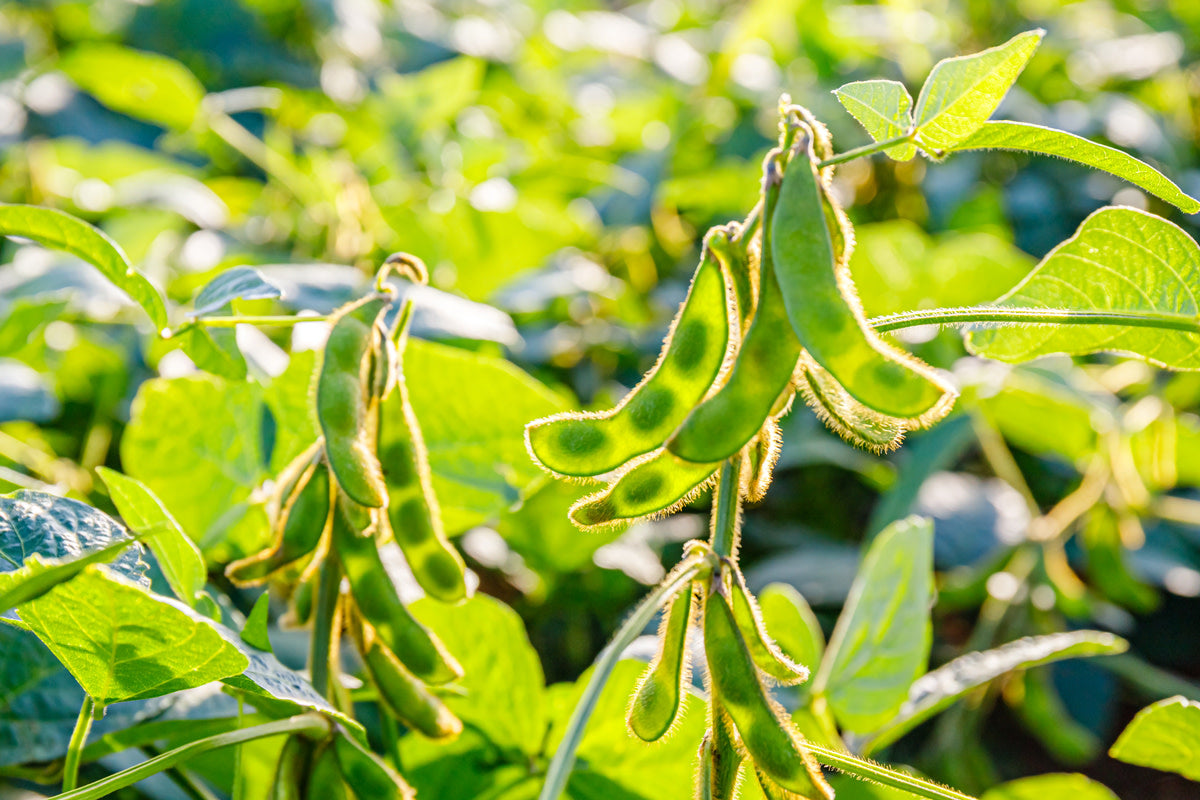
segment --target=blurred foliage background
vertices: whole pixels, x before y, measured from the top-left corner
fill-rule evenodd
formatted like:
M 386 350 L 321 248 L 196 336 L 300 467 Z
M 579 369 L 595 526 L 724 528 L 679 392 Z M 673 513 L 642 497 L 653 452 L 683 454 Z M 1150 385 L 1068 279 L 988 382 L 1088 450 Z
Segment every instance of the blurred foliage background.
M 419 296 L 416 334 L 460 349 L 416 348 L 409 379 L 418 411 L 453 401 L 478 427 L 427 431 L 445 513 L 483 587 L 519 611 L 549 680 L 573 680 L 587 667 L 627 609 L 705 526 L 699 513 L 601 536 L 576 533 L 565 517 L 580 488 L 549 484 L 525 458 L 519 425 L 554 409 L 612 405 L 653 361 L 694 266 L 704 229 L 744 215 L 756 198 L 761 159 L 775 135 L 777 97 L 785 91 L 828 123 L 839 151 L 868 141 L 829 91 L 848 81 L 887 76 L 915 90 L 937 59 L 994 45 L 1025 29 L 1046 27 L 1046 41 L 996 116 L 1054 126 L 1115 145 L 1159 166 L 1191 194 L 1200 193 L 1200 5 L 1188 0 L 945 0 L 867 5 L 815 0 L 651 0 L 639 3 L 397 0 L 48 0 L 0 5 L 0 200 L 61 207 L 102 227 L 175 302 L 174 323 L 197 289 L 225 268 L 255 264 L 286 290 L 285 299 L 238 301 L 237 313 L 326 312 L 361 288 L 387 253 L 406 249 L 429 263 L 433 287 Z M 905 341 L 931 363 L 954 372 L 965 396 L 951 419 L 885 458 L 854 451 L 826 432 L 804 408 L 790 415 L 775 487 L 748 515 L 742 561 L 754 588 L 778 579 L 798 587 L 830 628 L 850 585 L 863 541 L 910 510 L 936 518 L 940 597 L 935 612 L 934 663 L 1029 634 L 1098 626 L 1131 639 L 1131 654 L 1030 671 L 953 709 L 898 743 L 892 754 L 968 791 L 1032 772 L 1072 768 L 1100 778 L 1124 797 L 1186 797 L 1183 782 L 1111 761 L 1103 752 L 1138 707 L 1172 692 L 1200 698 L 1200 492 L 1200 379 L 1114 358 L 1048 359 L 1018 370 L 968 359 L 956 331 L 915 330 Z M 238 330 L 236 344 L 249 366 L 201 364 L 224 377 L 184 381 L 196 368 L 177 340 L 155 341 L 126 300 L 75 260 L 7 241 L 0 252 L 0 490 L 47 486 L 111 509 L 90 469 L 106 463 L 147 480 L 200 543 L 214 570 L 262 542 L 260 484 L 285 462 L 295 396 L 305 388 L 306 328 Z M 840 168 L 835 186 L 859 229 L 852 269 L 868 314 L 988 301 L 1002 294 L 1091 211 L 1110 202 L 1154 209 L 1197 234 L 1196 223 L 1115 180 L 1060 161 L 970 152 L 942 164 L 865 159 Z M 454 372 L 466 351 L 509 359 L 551 387 L 549 392 L 506 391 L 502 366 L 489 386 Z M 263 446 L 231 456 L 229 432 L 252 429 Z

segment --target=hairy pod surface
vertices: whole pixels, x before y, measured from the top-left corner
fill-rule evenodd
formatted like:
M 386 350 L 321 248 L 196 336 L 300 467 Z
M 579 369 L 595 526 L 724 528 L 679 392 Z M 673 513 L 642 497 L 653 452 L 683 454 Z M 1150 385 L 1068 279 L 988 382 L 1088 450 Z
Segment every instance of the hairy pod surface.
M 713 479 L 721 463 L 697 464 L 681 460 L 665 449 L 635 461 L 601 492 L 583 497 L 570 508 L 570 520 L 583 530 L 600 529 L 638 519 L 666 515 L 682 506 L 702 491 Z
M 694 591 L 689 583 L 672 602 L 661 624 L 659 634 L 659 650 L 638 683 L 627 714 L 627 723 L 631 732 L 646 742 L 657 741 L 669 732 L 679 714 L 684 687 L 690 679 L 687 642 L 692 617 Z
M 918 420 L 929 414 L 940 416 L 953 400 L 953 391 L 928 365 L 883 341 L 867 324 L 845 259 L 836 260 L 827 214 L 830 207 L 822 196 L 825 189 L 816 171 L 812 132 L 804 125 L 782 182 L 778 203 L 768 216 L 773 262 L 790 324 L 803 347 L 860 403 L 889 416 Z
M 713 591 L 707 597 L 704 616 L 704 641 L 712 685 L 737 729 L 745 750 L 756 766 L 779 785 L 806 798 L 832 798 L 833 794 L 814 759 L 801 745 L 799 735 L 781 707 L 768 697 L 748 648 L 740 632 L 728 600 L 721 591 Z
M 344 779 L 359 800 L 413 800 L 416 791 L 394 770 L 374 754 L 347 735 L 339 734 L 335 738 L 333 747 Z
M 395 654 L 371 636 L 369 631 L 364 634 L 360 649 L 365 667 L 385 706 L 392 715 L 410 727 L 428 737 L 436 739 L 446 739 L 455 737 L 462 732 L 462 722 L 437 698 L 430 693 L 423 682 L 405 668 Z
M 774 470 L 782 448 L 782 432 L 776 417 L 770 417 L 765 423 L 753 443 L 753 447 L 746 450 L 747 466 L 747 483 L 744 494 L 749 502 L 758 502 L 764 499 L 771 482 Z
M 303 736 L 295 735 L 287 738 L 280 753 L 275 773 L 274 782 L 269 795 L 270 800 L 305 800 L 307 787 L 308 766 L 312 758 L 312 744 Z
M 805 353 L 796 377 L 796 386 L 806 403 L 823 423 L 847 442 L 876 453 L 890 452 L 899 446 L 910 427 L 910 421 L 883 414 L 860 403 L 843 388 L 831 374 Z
M 732 585 L 732 610 L 735 622 L 741 633 L 755 665 L 767 676 L 780 684 L 789 685 L 800 683 L 808 679 L 809 671 L 807 667 L 795 663 L 781 651 L 766 630 L 759 607 L 747 588 L 740 570 L 734 567 Z
M 705 247 L 720 263 L 727 285 L 732 288 L 735 313 L 733 317 L 737 320 L 739 339 L 747 332 L 755 311 L 759 289 L 759 280 L 757 255 L 749 250 L 749 240 L 755 232 L 755 226 L 744 226 L 735 222 L 709 229 L 705 237 Z
M 565 476 L 590 477 L 613 471 L 631 459 L 659 448 L 697 402 L 708 392 L 724 361 L 730 337 L 726 287 L 721 264 L 706 247 L 688 293 L 666 339 L 657 363 L 614 409 L 598 413 L 568 412 L 531 423 L 525 430 L 530 451 L 544 467 Z
M 717 699 L 710 706 L 710 729 L 709 733 L 712 752 L 711 792 L 714 800 L 733 800 L 736 794 L 740 767 L 744 757 L 734 725 L 718 696 L 714 695 Z
M 315 398 L 318 420 L 324 435 L 327 458 L 340 487 L 354 501 L 367 507 L 382 507 L 386 501 L 386 486 L 376 453 L 378 427 L 377 410 L 380 365 L 385 358 L 385 336 L 377 321 L 392 300 L 387 296 L 369 296 L 341 307 L 334 315 L 321 366 L 317 374 Z
M 332 742 L 327 741 L 319 745 L 311 763 L 306 790 L 306 798 L 322 798 L 322 800 L 349 800 L 349 794 L 345 784 Z
M 383 645 L 399 656 L 407 668 L 420 679 L 433 684 L 447 683 L 462 676 L 462 668 L 437 637 L 412 617 L 400 599 L 380 557 L 375 538 L 359 536 L 342 513 L 335 513 L 333 539 L 359 613 L 368 622 Z
M 788 386 L 800 352 L 800 345 L 789 323 L 781 292 L 774 276 L 773 255 L 768 228 L 764 226 L 760 260 L 760 285 L 756 312 L 739 350 L 728 378 L 718 391 L 697 406 L 667 442 L 667 449 L 680 458 L 695 463 L 719 462 L 737 453 L 759 432 L 776 401 Z M 780 157 L 776 150 L 767 156 L 764 180 L 764 219 L 769 219 L 780 189 Z

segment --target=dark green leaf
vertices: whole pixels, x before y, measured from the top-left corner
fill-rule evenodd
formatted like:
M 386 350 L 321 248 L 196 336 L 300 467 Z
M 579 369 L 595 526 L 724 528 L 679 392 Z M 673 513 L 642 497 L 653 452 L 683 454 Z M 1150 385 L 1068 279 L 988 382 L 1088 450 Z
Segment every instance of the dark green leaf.
M 193 316 L 199 316 L 218 310 L 236 299 L 249 300 L 258 299 L 283 298 L 283 292 L 280 287 L 257 270 L 251 267 L 241 266 L 225 270 L 205 286 L 195 298 Z

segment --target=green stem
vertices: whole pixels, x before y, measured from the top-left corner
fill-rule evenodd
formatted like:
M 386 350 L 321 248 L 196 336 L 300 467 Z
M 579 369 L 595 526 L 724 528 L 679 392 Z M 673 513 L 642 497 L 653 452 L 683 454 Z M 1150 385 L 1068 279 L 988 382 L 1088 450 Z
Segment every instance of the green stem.
M 932 800 L 974 800 L 970 796 L 948 787 L 892 769 L 884 765 L 856 757 L 848 753 L 818 745 L 810 741 L 806 741 L 803 746 L 808 750 L 823 764 L 865 781 L 877 783 L 887 787 L 894 788 Z
M 225 328 L 243 324 L 269 326 L 289 326 L 307 322 L 313 322 L 325 320 L 328 316 L 306 315 L 302 316 L 290 315 L 262 316 L 228 316 L 198 317 L 191 323 L 209 327 Z
M 891 147 L 908 143 L 913 140 L 914 134 L 910 133 L 898 137 L 865 145 L 833 156 L 817 163 L 818 169 L 839 164 L 884 151 Z
M 1008 308 L 977 306 L 909 311 L 872 318 L 867 322 L 878 332 L 883 333 L 921 325 L 958 325 L 974 323 L 1025 324 L 1112 325 L 1169 329 L 1200 334 L 1200 317 L 1157 312 L 1106 311 L 1017 307 Z
M 741 458 L 737 456 L 725 461 L 721 466 L 718 484 L 712 507 L 712 528 L 710 534 L 710 545 L 716 555 L 722 557 L 732 557 L 737 551 L 739 535 L 739 518 L 741 510 L 740 484 Z
M 547 769 L 546 779 L 538 800 L 558 800 L 565 787 L 576 758 L 576 752 L 584 733 L 585 728 L 606 683 L 625 648 L 639 636 L 658 610 L 666 604 L 699 571 L 705 559 L 697 557 L 683 561 L 643 600 L 596 659 L 590 679 L 568 722 L 564 736 Z
M 98 800 L 153 775 L 166 770 L 195 757 L 214 750 L 272 736 L 297 734 L 318 737 L 329 735 L 330 723 L 320 714 L 303 714 L 295 717 L 216 735 L 197 740 L 80 788 L 56 796 L 53 800 Z
M 336 643 L 332 641 L 333 633 L 333 621 L 340 591 L 341 577 L 340 564 L 332 550 L 327 556 L 321 568 L 316 601 L 314 624 L 311 645 L 309 666 L 312 684 L 318 693 L 331 700 L 330 671 L 331 654 L 336 648 Z
M 68 792 L 75 789 L 78 784 L 78 776 L 81 758 L 81 754 L 92 726 L 95 708 L 95 704 L 91 695 L 85 695 L 77 721 L 69 743 L 64 763 L 62 785 L 63 791 Z
M 284 155 L 273 149 L 226 113 L 216 109 L 209 109 L 205 119 L 210 130 L 227 144 L 280 183 L 302 204 L 313 207 L 323 199 L 315 190 L 310 180 Z

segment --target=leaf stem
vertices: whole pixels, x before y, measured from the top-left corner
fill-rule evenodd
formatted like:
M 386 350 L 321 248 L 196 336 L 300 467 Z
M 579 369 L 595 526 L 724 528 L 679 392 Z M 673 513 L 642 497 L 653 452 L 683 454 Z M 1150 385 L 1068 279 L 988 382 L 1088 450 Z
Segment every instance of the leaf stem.
M 873 143 L 849 150 L 819 162 L 816 167 L 823 168 L 843 163 L 880 152 L 892 147 L 910 142 L 914 139 L 915 133 L 909 133 L 898 137 Z
M 219 734 L 194 741 L 117 773 L 96 781 L 87 786 L 58 795 L 52 800 L 97 800 L 195 757 L 214 750 L 272 736 L 295 734 L 319 737 L 329 734 L 331 724 L 324 716 L 312 713 Z
M 332 699 L 330 680 L 330 665 L 332 654 L 337 645 L 333 640 L 335 615 L 341 586 L 341 569 L 335 553 L 331 551 L 326 557 L 321 567 L 316 602 L 314 624 L 311 645 L 309 666 L 312 684 L 318 693 L 328 699 Z
M 64 793 L 75 789 L 78 784 L 78 776 L 81 758 L 81 754 L 92 726 L 95 707 L 95 702 L 90 695 L 85 694 L 77 721 L 70 740 L 65 758 L 63 771 L 62 786 Z
M 192 324 L 218 328 L 231 327 L 242 324 L 269 326 L 289 326 L 307 322 L 322 321 L 329 318 L 327 316 L 309 315 L 298 316 L 294 315 L 265 315 L 263 316 L 220 316 L 198 317 L 192 320 Z
M 740 493 L 741 459 L 739 455 L 725 461 L 721 466 L 717 488 L 714 496 L 711 521 L 710 546 L 716 555 L 722 557 L 731 557 L 736 554 L 739 541 L 739 519 L 741 511 L 741 500 Z
M 641 633 L 657 611 L 684 585 L 694 577 L 705 561 L 702 557 L 694 557 L 683 561 L 646 597 L 625 622 L 596 659 L 591 677 L 569 720 L 562 740 L 549 765 L 545 782 L 539 796 L 539 800 L 558 800 L 564 789 L 575 761 L 577 749 L 583 736 L 586 725 L 599 699 L 600 695 L 623 651 Z
M 883 333 L 921 325 L 960 325 L 974 323 L 1015 324 L 1029 324 L 1112 325 L 1169 329 L 1200 334 L 1200 317 L 1157 312 L 1103 311 L 1043 308 L 975 306 L 908 311 L 871 318 L 868 322 L 877 332 Z
M 806 741 L 803 746 L 814 754 L 819 762 L 859 779 L 880 784 L 887 787 L 894 788 L 931 800 L 973 800 L 972 797 L 956 790 L 919 777 L 913 776 L 872 761 L 856 757 L 848 753 L 818 745 L 810 741 Z

